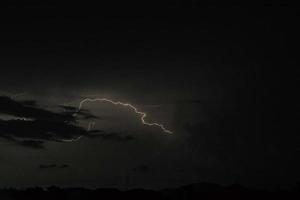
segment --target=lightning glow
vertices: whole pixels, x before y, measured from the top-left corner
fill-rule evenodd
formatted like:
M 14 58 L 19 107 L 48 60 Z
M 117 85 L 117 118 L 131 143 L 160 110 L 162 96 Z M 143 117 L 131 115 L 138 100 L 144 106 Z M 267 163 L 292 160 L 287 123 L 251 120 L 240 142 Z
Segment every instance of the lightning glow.
M 167 129 L 161 124 L 155 122 L 151 123 L 146 121 L 145 119 L 147 115 L 145 112 L 143 112 L 139 111 L 136 107 L 131 104 L 127 103 L 124 103 L 119 101 L 115 101 L 105 98 L 93 98 L 95 99 L 90 98 L 86 98 L 81 101 L 78 107 L 78 112 L 79 112 L 85 103 L 90 102 L 95 102 L 99 101 L 100 102 L 106 102 L 110 103 L 114 105 L 119 105 L 127 107 L 134 111 L 134 112 L 140 116 L 140 121 L 141 119 L 142 124 L 149 126 L 154 126 L 158 127 L 164 132 L 170 134 L 174 133 L 173 132 Z M 90 129 L 90 128 L 95 125 L 90 124 L 88 128 Z
M 67 139 L 60 139 L 61 142 L 74 142 L 80 140 L 82 137 L 82 135 L 75 138 Z
M 93 129 L 96 123 L 93 121 L 91 122 L 89 122 L 88 126 L 87 131 L 89 131 Z

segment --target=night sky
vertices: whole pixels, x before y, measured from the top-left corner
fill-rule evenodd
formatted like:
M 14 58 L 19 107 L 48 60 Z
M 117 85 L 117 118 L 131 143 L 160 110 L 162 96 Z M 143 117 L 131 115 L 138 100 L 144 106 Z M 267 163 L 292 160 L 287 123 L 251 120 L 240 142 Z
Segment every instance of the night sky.
M 8 3 L 0 8 L 0 187 L 21 187 L 54 185 L 63 186 L 137 188 L 164 188 L 199 182 L 209 182 L 221 184 L 237 183 L 248 186 L 258 187 L 291 186 L 300 180 L 299 168 L 300 138 L 297 123 L 298 100 L 296 83 L 300 77 L 290 69 L 298 64 L 296 52 L 298 37 L 297 28 L 299 21 L 296 7 L 282 3 L 266 3 L 258 5 L 224 5 L 202 4 L 197 1 L 139 2 L 114 2 L 100 4 L 48 2 L 27 1 L 27 4 Z M 102 102 L 87 102 L 78 110 L 79 103 L 86 98 L 105 98 L 133 105 L 140 111 L 148 114 L 144 121 L 160 123 L 174 134 L 165 133 L 160 127 L 143 125 L 141 116 L 128 107 Z

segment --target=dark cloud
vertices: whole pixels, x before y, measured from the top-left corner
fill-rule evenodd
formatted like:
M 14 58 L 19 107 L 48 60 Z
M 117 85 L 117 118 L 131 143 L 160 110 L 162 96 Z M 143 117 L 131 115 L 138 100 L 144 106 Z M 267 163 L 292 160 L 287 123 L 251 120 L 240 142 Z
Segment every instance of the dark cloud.
M 23 146 L 35 149 L 44 149 L 44 141 L 36 140 L 24 140 L 20 141 L 17 141 L 17 144 Z
M 67 113 L 71 114 L 71 115 L 76 113 L 77 117 L 78 116 L 82 119 L 100 119 L 100 117 L 94 115 L 89 112 L 88 110 L 84 109 L 80 109 L 80 111 L 78 111 L 78 108 L 73 106 L 60 105 L 58 106 L 64 110 L 64 113 Z
M 64 169 L 65 168 L 69 168 L 70 166 L 66 164 L 63 164 L 59 166 L 59 168 Z
M 59 107 L 67 111 L 71 111 L 75 112 L 79 109 L 78 108 L 73 106 L 60 105 L 57 107 Z
M 39 164 L 39 169 L 52 169 L 57 167 L 57 165 L 55 164 L 50 164 L 44 165 L 46 164 L 41 164 L 40 166 Z
M 142 164 L 144 165 L 140 165 L 134 168 L 133 167 L 133 171 L 143 173 L 147 173 L 151 171 L 151 169 L 148 165 Z
M 63 169 L 70 168 L 70 166 L 66 164 L 40 164 L 38 167 L 38 168 L 43 170 L 44 169 Z
M 135 138 L 131 135 L 115 132 L 106 132 L 99 130 L 91 130 L 87 136 L 91 138 L 100 138 L 106 140 L 110 140 L 122 142 L 125 141 L 130 141 L 134 139 Z
M 65 112 L 60 113 L 52 112 L 48 110 L 38 107 L 34 101 L 24 101 L 18 102 L 10 98 L 5 96 L 1 96 L 0 99 L 0 113 L 24 118 L 31 118 L 35 119 L 52 121 L 69 122 L 75 121 L 75 117 L 69 113 L 63 113 Z
M 87 135 L 89 133 L 84 129 L 75 125 L 62 122 L 50 121 L 36 120 L 32 121 L 16 120 L 0 120 L 0 130 L 1 134 L 0 137 L 3 137 L 7 139 L 13 138 L 15 139 L 34 139 L 38 140 L 59 141 L 69 139 L 83 135 Z
M 99 119 L 97 120 L 101 119 L 103 119 L 88 112 L 80 111 L 76 113 L 78 114 L 76 115 L 79 115 L 79 118 L 82 119 L 91 119 L 89 120 L 95 119 Z
M 77 126 L 76 122 L 80 119 L 99 119 L 99 117 L 95 116 L 84 109 L 77 113 L 77 107 L 67 106 L 59 106 L 67 111 L 61 112 L 53 112 L 39 107 L 35 101 L 30 100 L 18 102 L 8 97 L 2 96 L 0 99 L 0 114 L 12 115 L 15 118 L 7 120 L 0 119 L 0 137 L 14 142 L 19 145 L 36 149 L 43 149 L 45 141 L 51 141 L 62 142 L 76 138 L 80 136 L 87 136 L 91 138 L 101 138 L 105 140 L 122 141 L 128 141 L 133 139 L 133 136 L 115 132 L 108 133 L 101 130 L 96 130 L 88 131 L 81 127 Z
M 26 106 L 33 106 L 31 107 L 37 106 L 37 105 L 36 101 L 30 100 L 24 100 L 26 101 L 21 101 L 22 104 Z
M 76 125 L 77 118 L 73 115 L 74 112 L 70 113 L 62 112 L 54 112 L 41 108 L 33 101 L 24 101 L 18 102 L 8 97 L 2 96 L 0 99 L 0 114 L 4 114 L 8 115 L 13 116 L 13 119 L 5 120 L 0 118 L 0 137 L 14 142 L 22 146 L 38 149 L 43 149 L 43 145 L 45 141 L 60 141 L 69 140 L 83 135 L 87 135 L 90 133 L 83 128 Z M 87 110 L 84 114 L 88 115 Z

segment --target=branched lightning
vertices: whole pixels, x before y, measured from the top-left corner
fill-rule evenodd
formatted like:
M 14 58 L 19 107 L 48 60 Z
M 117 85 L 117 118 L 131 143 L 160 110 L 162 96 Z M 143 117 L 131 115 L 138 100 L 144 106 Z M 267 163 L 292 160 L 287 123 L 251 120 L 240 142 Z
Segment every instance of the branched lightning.
M 81 100 L 77 108 L 77 111 L 74 113 L 72 114 L 75 116 L 80 112 L 84 104 L 88 102 L 97 102 L 97 101 L 101 102 L 105 102 L 110 103 L 114 105 L 119 105 L 130 108 L 132 110 L 138 115 L 140 116 L 140 121 L 141 119 L 142 124 L 149 126 L 154 126 L 159 128 L 164 132 L 170 134 L 174 133 L 163 126 L 165 125 L 160 124 L 156 122 L 148 122 L 144 119 L 147 117 L 147 114 L 144 112 L 139 111 L 136 107 L 129 103 L 119 102 L 121 101 L 115 101 L 105 98 L 86 98 L 82 100 Z M 59 141 L 64 142 L 73 142 L 77 141 L 81 139 L 83 135 L 77 136 L 79 137 L 68 139 L 59 139 Z M 91 131 L 95 126 L 96 122 L 92 121 L 88 123 L 87 131 Z M 16 93 L 18 94 L 10 95 L 11 98 L 14 98 L 25 95 L 28 93 Z M 25 118 L 19 118 L 19 120 L 28 121 L 32 121 L 35 119 Z
M 105 98 L 93 98 L 95 99 L 89 98 L 85 98 L 87 99 L 82 100 L 79 105 L 78 108 L 78 112 L 80 111 L 84 104 L 84 103 L 89 102 L 94 102 L 98 101 L 103 102 L 107 102 L 116 105 L 121 105 L 127 107 L 128 107 L 134 111 L 134 112 L 140 116 L 141 122 L 145 125 L 150 126 L 154 126 L 158 127 L 163 131 L 166 133 L 172 134 L 173 132 L 167 129 L 161 124 L 155 122 L 151 123 L 145 121 L 147 114 L 144 112 L 139 111 L 136 107 L 131 104 L 127 103 L 124 103 L 119 101 L 115 101 Z M 90 123 L 88 129 L 95 125 Z

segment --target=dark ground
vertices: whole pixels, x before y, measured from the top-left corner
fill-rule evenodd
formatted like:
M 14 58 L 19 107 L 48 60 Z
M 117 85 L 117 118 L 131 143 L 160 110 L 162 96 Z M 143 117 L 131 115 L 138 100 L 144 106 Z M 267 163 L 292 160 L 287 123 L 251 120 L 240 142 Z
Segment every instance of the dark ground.
M 40 199 L 46 200 L 54 199 L 58 200 L 62 199 L 66 200 L 70 199 L 74 200 L 85 199 L 137 199 L 157 199 L 155 200 L 164 199 L 214 199 L 218 198 L 233 199 L 249 199 L 258 198 L 271 199 L 275 198 L 286 199 L 299 199 L 300 195 L 300 184 L 292 189 L 274 189 L 270 190 L 254 189 L 247 188 L 237 184 L 233 185 L 225 186 L 209 183 L 197 183 L 195 184 L 186 185 L 178 188 L 158 190 L 135 189 L 125 190 L 121 190 L 113 188 L 85 189 L 87 188 L 60 188 L 55 186 L 51 186 L 47 188 L 35 187 L 36 188 L 19 189 L 9 188 L 0 190 L 0 199 L 6 200 L 21 199 L 33 199 L 31 200 Z

